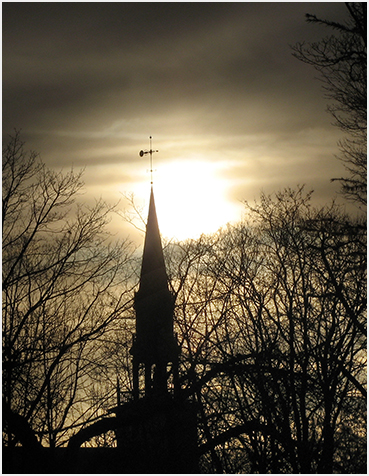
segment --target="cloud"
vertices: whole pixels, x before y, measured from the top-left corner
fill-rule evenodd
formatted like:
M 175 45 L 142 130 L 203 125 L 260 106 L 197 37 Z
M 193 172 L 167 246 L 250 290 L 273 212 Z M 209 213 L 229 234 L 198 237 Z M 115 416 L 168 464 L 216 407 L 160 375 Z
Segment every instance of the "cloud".
M 325 112 L 325 102 L 313 69 L 292 57 L 289 45 L 297 42 L 318 40 L 326 34 L 326 30 L 305 23 L 303 15 L 307 12 L 338 20 L 345 14 L 342 3 L 264 3 L 260 2 L 182 3 L 21 3 L 3 3 L 3 131 L 7 133 L 19 127 L 29 147 L 40 151 L 47 164 L 53 167 L 87 167 L 89 193 L 99 195 L 113 189 L 120 179 L 128 191 L 136 170 L 148 167 L 138 157 L 138 149 L 147 147 L 147 137 L 153 134 L 156 147 L 160 149 L 157 166 L 176 160 L 226 161 L 230 165 L 224 171 L 230 181 L 229 198 L 235 202 L 248 197 L 262 188 L 270 189 L 294 182 L 317 184 L 323 200 L 328 197 L 320 183 L 329 181 L 333 169 L 340 166 L 333 156 L 337 151 L 338 131 L 331 126 L 329 117 Z

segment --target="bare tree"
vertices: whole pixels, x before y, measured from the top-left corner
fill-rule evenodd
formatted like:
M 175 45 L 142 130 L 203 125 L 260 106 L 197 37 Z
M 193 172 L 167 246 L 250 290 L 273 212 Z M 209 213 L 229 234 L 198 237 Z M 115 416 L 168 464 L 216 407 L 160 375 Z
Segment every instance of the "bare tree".
M 366 157 L 367 97 L 367 73 L 366 68 L 367 62 L 366 43 L 367 35 L 366 18 L 366 3 L 362 3 L 346 3 L 348 18 L 345 23 L 339 23 L 331 20 L 319 19 L 315 15 L 307 14 L 307 21 L 325 26 L 335 30 L 335 34 L 310 45 L 298 44 L 293 48 L 295 56 L 300 60 L 311 65 L 319 72 L 323 85 L 326 97 L 333 101 L 328 105 L 328 110 L 333 117 L 337 126 L 349 136 L 340 142 L 341 154 L 340 159 L 344 164 L 349 177 L 336 178 L 332 179 L 340 181 L 343 195 L 359 204 L 366 205 L 367 186 L 366 181 L 367 172 Z
M 249 208 L 249 222 L 230 227 L 213 236 L 173 246 L 169 267 L 173 285 L 177 293 L 177 324 L 182 346 L 182 388 L 196 400 L 199 408 L 199 447 L 205 472 L 321 472 L 344 471 L 348 460 L 345 455 L 345 443 L 353 454 L 361 454 L 356 460 L 356 470 L 364 467 L 365 420 L 360 416 L 365 406 L 366 345 L 365 322 L 366 299 L 365 228 L 359 223 L 352 223 L 334 207 L 314 211 L 310 205 L 310 196 L 301 188 L 277 193 L 274 198 L 262 195 L 260 203 Z M 348 422 L 356 417 L 350 412 L 359 412 L 356 418 L 357 425 L 349 436 Z
M 52 446 L 61 445 L 69 438 L 72 429 L 81 425 L 98 415 L 101 410 L 102 401 L 93 400 L 96 384 L 94 377 L 97 367 L 101 365 L 102 341 L 121 328 L 120 324 L 130 311 L 132 298 L 130 278 L 132 274 L 131 260 L 133 249 L 128 240 L 114 244 L 106 228 L 112 208 L 98 200 L 92 207 L 79 205 L 75 200 L 82 188 L 82 173 L 57 173 L 47 169 L 34 152 L 27 153 L 17 132 L 3 149 L 3 199 L 2 203 L 3 243 L 3 395 L 6 444 L 11 445 L 24 440 L 24 433 L 31 430 L 42 444 Z

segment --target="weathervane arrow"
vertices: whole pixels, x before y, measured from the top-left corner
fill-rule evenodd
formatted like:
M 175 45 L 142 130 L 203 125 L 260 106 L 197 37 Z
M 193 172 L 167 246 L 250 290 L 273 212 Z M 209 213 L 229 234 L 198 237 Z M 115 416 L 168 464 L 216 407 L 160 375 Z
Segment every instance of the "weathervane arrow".
M 147 154 L 150 154 L 150 164 L 151 182 L 151 186 L 153 183 L 153 162 L 152 155 L 154 152 L 158 152 L 158 150 L 153 150 L 152 147 L 152 136 L 149 137 L 150 141 L 150 149 L 148 150 L 142 150 L 139 152 L 139 156 L 142 157 Z

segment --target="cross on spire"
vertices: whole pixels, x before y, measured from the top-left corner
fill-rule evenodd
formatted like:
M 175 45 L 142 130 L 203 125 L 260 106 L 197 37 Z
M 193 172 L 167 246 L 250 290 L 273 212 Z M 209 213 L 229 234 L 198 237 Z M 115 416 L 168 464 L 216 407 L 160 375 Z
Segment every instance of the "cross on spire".
M 153 150 L 152 147 L 152 136 L 149 137 L 150 143 L 150 149 L 148 150 L 142 150 L 139 152 L 139 156 L 142 157 L 145 155 L 150 154 L 150 166 L 151 182 L 151 186 L 153 183 L 153 161 L 152 154 L 155 152 L 160 152 L 157 150 Z

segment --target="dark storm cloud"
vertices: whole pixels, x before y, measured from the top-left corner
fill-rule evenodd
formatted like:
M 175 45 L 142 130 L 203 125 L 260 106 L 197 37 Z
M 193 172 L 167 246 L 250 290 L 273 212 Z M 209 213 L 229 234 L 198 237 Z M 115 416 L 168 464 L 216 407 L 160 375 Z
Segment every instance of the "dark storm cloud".
M 18 127 L 30 146 L 42 152 L 42 157 L 51 165 L 97 166 L 103 164 L 128 164 L 137 160 L 137 149 L 145 146 L 148 134 L 152 134 L 161 142 L 162 160 L 170 160 L 180 150 L 186 151 L 189 157 L 197 152 L 210 160 L 217 160 L 217 153 L 234 165 L 228 173 L 236 179 L 244 174 L 248 189 L 288 185 L 286 181 L 304 182 L 307 176 L 313 184 L 324 177 L 329 181 L 333 156 L 338 133 L 330 124 L 319 82 L 314 80 L 314 71 L 291 56 L 290 46 L 297 42 L 318 40 L 328 33 L 320 27 L 306 24 L 304 14 L 308 12 L 339 21 L 345 14 L 344 4 L 340 3 L 107 3 L 15 3 L 3 3 L 3 131 L 7 133 Z M 107 170 L 104 180 L 108 183 L 112 176 Z M 235 183 L 234 190 L 241 192 L 242 186 Z

